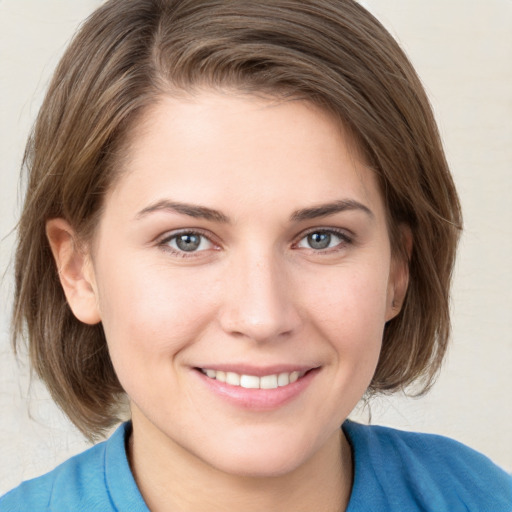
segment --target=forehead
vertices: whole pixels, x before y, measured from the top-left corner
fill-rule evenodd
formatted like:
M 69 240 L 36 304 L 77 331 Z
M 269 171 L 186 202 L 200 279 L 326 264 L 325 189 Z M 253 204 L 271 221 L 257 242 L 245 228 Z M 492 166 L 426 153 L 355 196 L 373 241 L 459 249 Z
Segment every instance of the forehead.
M 166 198 L 203 204 L 208 206 L 229 208 L 234 205 L 259 208 L 272 207 L 275 211 L 280 205 L 282 210 L 300 209 L 310 204 L 339 200 L 345 196 L 372 204 L 379 210 L 382 200 L 374 173 L 366 165 L 353 139 L 334 117 L 306 100 L 283 100 L 275 98 L 264 98 L 225 92 L 203 91 L 192 96 L 178 97 L 164 96 L 144 114 L 130 134 L 119 179 L 108 196 L 107 203 L 122 195 L 123 201 L 141 209 L 152 201 Z

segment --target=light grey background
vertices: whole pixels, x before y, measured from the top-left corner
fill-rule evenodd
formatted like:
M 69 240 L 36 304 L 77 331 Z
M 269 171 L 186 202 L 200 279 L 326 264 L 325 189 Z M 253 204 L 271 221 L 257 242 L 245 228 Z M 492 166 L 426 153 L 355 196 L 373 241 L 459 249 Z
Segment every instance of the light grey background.
M 512 0 L 368 0 L 363 2 L 397 37 L 410 56 L 424 82 L 436 112 L 464 209 L 466 230 L 461 244 L 453 296 L 454 337 L 452 347 L 440 379 L 430 394 L 420 400 L 397 397 L 380 399 L 372 404 L 372 421 L 401 428 L 441 433 L 456 438 L 485 453 L 508 470 L 512 471 L 511 405 L 512 383 L 512 25 Z M 18 171 L 26 137 L 36 114 L 51 73 L 67 42 L 78 25 L 101 1 L 94 0 L 0 0 L 0 272 L 7 271 L 1 287 L 0 323 L 0 495 L 20 481 L 47 471 L 63 460 L 86 447 L 86 443 L 52 403 L 42 385 L 36 381 L 30 382 L 26 359 L 23 355 L 16 362 L 9 346 L 8 321 L 12 293 L 11 258 L 13 239 L 11 232 L 19 212 Z M 367 420 L 367 411 L 355 411 L 354 418 Z

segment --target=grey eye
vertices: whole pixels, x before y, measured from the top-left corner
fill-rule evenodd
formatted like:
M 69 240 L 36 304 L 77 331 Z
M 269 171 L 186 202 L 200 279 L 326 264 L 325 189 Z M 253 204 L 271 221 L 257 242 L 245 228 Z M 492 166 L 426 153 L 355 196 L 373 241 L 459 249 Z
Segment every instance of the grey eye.
M 163 245 L 167 245 L 174 251 L 180 253 L 191 253 L 198 252 L 210 249 L 213 247 L 213 243 L 205 236 L 200 233 L 194 232 L 183 232 L 169 237 L 161 243 Z
M 314 249 L 321 250 L 330 247 L 332 237 L 331 233 L 323 232 L 315 232 L 317 233 L 312 233 L 307 236 L 307 241 L 309 246 Z
M 180 250 L 188 252 L 196 251 L 200 247 L 202 238 L 200 235 L 191 233 L 186 233 L 176 236 L 176 245 Z
M 345 246 L 351 242 L 349 238 L 343 234 L 332 230 L 321 230 L 317 231 L 313 231 L 303 237 L 296 246 L 300 248 L 311 249 L 319 251 L 334 248 L 338 246 Z

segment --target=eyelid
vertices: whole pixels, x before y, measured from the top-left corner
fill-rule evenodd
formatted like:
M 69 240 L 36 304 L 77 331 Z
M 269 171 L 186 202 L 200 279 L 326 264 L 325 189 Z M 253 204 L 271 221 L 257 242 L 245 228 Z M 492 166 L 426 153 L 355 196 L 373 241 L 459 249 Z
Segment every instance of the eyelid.
M 293 244 L 294 247 L 298 248 L 298 244 L 305 238 L 311 234 L 316 233 L 325 233 L 332 234 L 338 237 L 342 240 L 342 243 L 334 247 L 329 248 L 322 250 L 316 250 L 310 247 L 310 250 L 319 253 L 327 253 L 331 251 L 335 251 L 339 245 L 350 245 L 354 243 L 355 235 L 349 230 L 340 228 L 330 227 L 314 227 L 306 230 L 300 233 Z
M 191 234 L 198 235 L 208 240 L 214 250 L 219 249 L 219 243 L 214 238 L 212 234 L 200 228 L 182 228 L 167 232 L 156 239 L 156 244 L 164 250 L 180 257 L 186 258 L 189 257 L 196 257 L 200 254 L 210 249 L 205 249 L 198 251 L 192 251 L 188 252 L 175 249 L 169 245 L 169 242 L 179 236 L 185 234 Z
M 184 258 L 191 257 L 196 257 L 209 249 L 205 249 L 198 251 L 192 251 L 188 252 L 174 249 L 168 245 L 171 240 L 182 234 L 195 234 L 205 238 L 212 244 L 214 250 L 220 249 L 220 244 L 212 233 L 201 228 L 182 228 L 167 232 L 156 239 L 156 245 L 160 246 L 163 250 Z M 297 236 L 292 244 L 292 248 L 298 248 L 298 245 L 304 238 L 313 233 L 327 233 L 335 235 L 341 239 L 341 243 L 336 246 L 322 250 L 316 250 L 310 247 L 310 250 L 319 253 L 328 253 L 332 251 L 336 251 L 339 246 L 344 246 L 354 244 L 355 235 L 351 231 L 344 228 L 329 227 L 323 226 L 321 227 L 314 227 L 304 230 Z

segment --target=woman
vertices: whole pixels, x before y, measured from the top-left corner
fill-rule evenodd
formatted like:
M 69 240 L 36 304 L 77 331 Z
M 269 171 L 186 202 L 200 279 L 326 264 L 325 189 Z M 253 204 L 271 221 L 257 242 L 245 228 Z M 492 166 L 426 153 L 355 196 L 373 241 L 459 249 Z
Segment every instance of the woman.
M 120 0 L 107 2 L 86 22 L 61 61 L 42 108 L 26 154 L 31 176 L 20 226 L 16 268 L 15 337 L 26 324 L 33 365 L 69 418 L 91 439 L 116 423 L 127 397 L 132 417 L 111 438 L 42 477 L 24 484 L 0 500 L 1 510 L 436 510 L 510 510 L 512 480 L 484 457 L 448 439 L 358 425 L 344 420 L 363 396 L 402 388 L 415 381 L 428 388 L 444 356 L 449 332 L 448 289 L 461 221 L 458 200 L 427 99 L 411 65 L 384 28 L 354 1 L 213 2 Z

